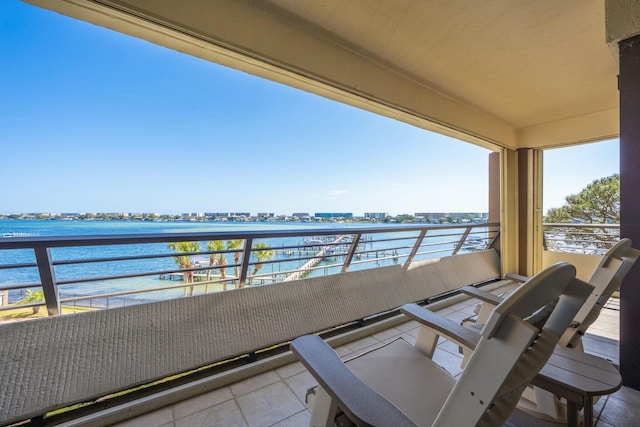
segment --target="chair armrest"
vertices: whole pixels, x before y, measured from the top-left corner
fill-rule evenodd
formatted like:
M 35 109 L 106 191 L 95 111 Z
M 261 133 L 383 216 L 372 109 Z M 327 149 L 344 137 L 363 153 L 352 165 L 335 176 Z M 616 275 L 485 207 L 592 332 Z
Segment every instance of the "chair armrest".
M 478 343 L 481 337 L 480 332 L 461 325 L 451 320 L 416 304 L 406 304 L 401 308 L 401 312 L 425 326 L 430 328 L 440 335 L 464 347 L 474 350 Z
M 525 283 L 528 279 L 529 281 L 529 277 L 513 273 L 508 273 L 504 275 L 505 279 L 509 279 Z
M 503 300 L 503 298 L 491 293 L 475 287 L 471 286 L 466 286 L 462 288 L 461 287 L 460 291 L 465 294 L 471 296 L 489 304 L 496 305 L 500 304 Z
M 324 390 L 336 401 L 339 408 L 358 426 L 408 426 L 415 427 L 416 425 L 394 405 L 374 391 L 351 372 L 341 360 L 332 348 L 316 335 L 307 335 L 294 339 L 290 345 L 291 350 L 298 356 L 302 363 L 319 383 Z

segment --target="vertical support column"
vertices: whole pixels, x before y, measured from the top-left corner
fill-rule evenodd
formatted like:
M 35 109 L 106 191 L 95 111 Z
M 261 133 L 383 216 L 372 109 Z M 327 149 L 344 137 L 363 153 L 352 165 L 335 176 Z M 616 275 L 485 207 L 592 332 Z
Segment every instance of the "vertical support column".
M 532 186 L 530 187 L 532 203 L 531 218 L 531 225 L 530 230 L 532 238 L 532 261 L 533 275 L 542 270 L 542 261 L 544 244 L 543 223 L 543 151 L 535 148 L 532 152 L 532 174 L 531 178 Z
M 527 276 L 532 275 L 528 268 L 528 248 L 532 245 L 528 237 L 527 220 L 529 210 L 528 195 L 528 188 L 529 182 L 528 178 L 529 170 L 529 149 L 517 149 L 518 161 L 518 185 L 518 225 L 519 247 L 518 245 L 519 256 L 518 273 Z
M 640 247 L 640 51 L 640 35 L 619 42 L 619 63 L 620 67 L 619 80 L 620 102 L 620 168 L 621 202 L 620 211 L 621 237 L 631 238 L 635 247 Z M 636 264 L 626 277 L 621 289 L 620 334 L 620 360 L 623 383 L 627 386 L 640 390 L 640 329 L 638 325 L 640 321 L 640 267 Z
M 488 185 L 488 223 L 497 223 L 501 222 L 500 195 L 500 152 L 493 152 L 489 154 L 488 177 L 489 180 Z M 499 253 L 502 253 L 501 242 L 501 237 L 494 244 L 493 248 Z M 489 229 L 489 235 L 492 236 L 500 230 Z
M 525 148 L 518 150 L 518 211 L 519 259 L 518 272 L 526 276 L 532 276 L 540 270 L 541 264 L 542 233 L 542 155 L 541 150 Z
M 61 314 L 60 303 L 54 269 L 51 260 L 50 249 L 38 247 L 34 249 L 39 273 L 45 299 L 48 315 L 52 316 Z
M 518 250 L 519 246 L 518 221 L 518 199 L 517 201 L 518 190 L 517 185 L 518 181 L 518 177 L 517 173 L 518 169 L 517 152 L 515 151 L 503 148 L 500 154 L 500 189 L 501 193 L 500 208 L 501 238 L 501 262 L 502 272 L 517 272 L 518 268 Z

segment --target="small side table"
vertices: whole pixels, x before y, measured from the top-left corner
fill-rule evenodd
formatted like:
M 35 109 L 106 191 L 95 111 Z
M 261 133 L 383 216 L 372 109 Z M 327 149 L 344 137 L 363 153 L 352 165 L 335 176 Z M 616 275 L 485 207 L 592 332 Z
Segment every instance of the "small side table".
M 567 400 L 567 425 L 577 427 L 579 423 L 579 411 L 584 407 L 584 427 L 591 427 L 593 423 L 593 397 L 611 394 L 620 389 L 622 385 L 622 378 L 617 368 L 610 362 L 602 358 L 588 354 L 578 350 L 557 346 L 549 360 L 536 377 L 532 380 L 531 384 L 553 393 Z

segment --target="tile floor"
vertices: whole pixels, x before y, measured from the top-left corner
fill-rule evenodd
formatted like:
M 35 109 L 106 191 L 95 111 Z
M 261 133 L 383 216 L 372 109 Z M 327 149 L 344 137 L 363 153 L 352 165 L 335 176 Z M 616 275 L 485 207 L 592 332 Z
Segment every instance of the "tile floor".
M 116 425 L 120 427 L 156 426 L 165 427 L 192 427 L 196 426 L 225 427 L 296 427 L 309 425 L 310 414 L 304 402 L 307 389 L 316 385 L 315 381 L 299 362 L 291 364 L 236 383 Z M 599 400 L 594 409 L 597 427 L 625 427 L 640 426 L 640 392 L 632 389 L 623 388 L 616 393 Z M 618 311 L 614 300 L 602 313 L 596 324 L 591 328 L 584 341 L 586 350 L 618 363 Z M 349 357 L 381 343 L 388 342 L 400 336 L 413 343 L 417 334 L 418 324 L 412 320 L 398 326 L 349 343 L 335 349 L 341 357 Z M 458 347 L 447 341 L 442 341 L 433 358 L 452 374 L 457 375 L 461 372 L 460 367 L 461 356 L 458 352 Z M 464 319 L 472 313 L 475 301 L 470 300 L 439 310 L 442 314 L 457 321 Z

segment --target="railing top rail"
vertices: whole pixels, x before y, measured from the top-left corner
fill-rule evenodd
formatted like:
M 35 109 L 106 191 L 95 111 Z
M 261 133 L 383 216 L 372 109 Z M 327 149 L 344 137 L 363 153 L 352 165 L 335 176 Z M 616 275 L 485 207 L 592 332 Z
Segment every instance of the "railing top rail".
M 499 223 L 470 223 L 465 224 L 409 226 L 399 225 L 384 227 L 364 227 L 320 229 L 297 229 L 279 230 L 233 231 L 219 232 L 221 231 L 186 233 L 156 233 L 134 234 L 104 235 L 80 235 L 19 237 L 0 239 L 0 249 L 15 249 L 48 248 L 82 246 L 98 246 L 132 244 L 163 243 L 170 242 L 246 239 L 250 236 L 253 240 L 273 238 L 308 236 L 318 236 L 342 234 L 371 234 L 395 232 L 406 232 L 426 230 L 435 230 L 469 228 L 499 227 Z

